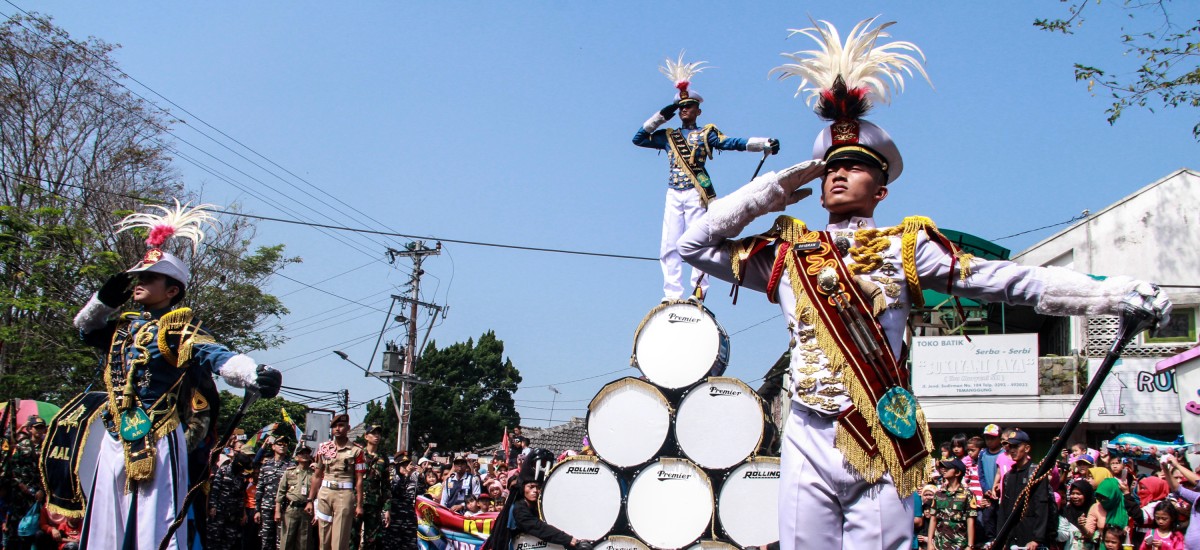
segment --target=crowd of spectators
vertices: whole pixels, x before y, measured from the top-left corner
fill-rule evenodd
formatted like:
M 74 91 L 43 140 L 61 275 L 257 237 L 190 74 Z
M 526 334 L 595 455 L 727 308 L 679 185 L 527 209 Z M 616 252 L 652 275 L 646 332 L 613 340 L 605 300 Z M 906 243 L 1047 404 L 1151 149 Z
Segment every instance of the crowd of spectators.
M 1013 515 L 1017 521 L 1005 548 L 1084 550 L 1119 550 L 1124 549 L 1161 550 L 1200 549 L 1200 528 L 1187 532 L 1196 501 L 1200 496 L 1200 477 L 1186 464 L 1186 458 L 1156 449 L 1095 450 L 1076 443 L 1058 457 L 1047 475 L 1034 479 L 1039 461 L 1033 457 L 1031 437 L 1023 430 L 987 425 L 979 436 L 957 435 L 940 446 L 941 455 L 929 475 L 930 483 L 914 496 L 914 549 L 940 550 L 990 547 L 1002 525 Z

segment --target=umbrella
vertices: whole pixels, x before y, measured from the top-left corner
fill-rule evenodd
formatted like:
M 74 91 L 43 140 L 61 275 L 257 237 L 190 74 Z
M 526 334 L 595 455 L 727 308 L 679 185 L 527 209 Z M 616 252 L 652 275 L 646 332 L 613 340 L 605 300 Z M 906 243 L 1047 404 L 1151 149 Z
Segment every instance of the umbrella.
M 28 399 L 22 399 L 18 400 L 13 400 L 18 402 L 16 413 L 16 423 L 18 429 L 23 428 L 29 417 L 36 414 L 48 423 L 59 411 L 62 407 L 46 402 Z M 0 402 L 0 415 L 5 410 L 9 402 Z

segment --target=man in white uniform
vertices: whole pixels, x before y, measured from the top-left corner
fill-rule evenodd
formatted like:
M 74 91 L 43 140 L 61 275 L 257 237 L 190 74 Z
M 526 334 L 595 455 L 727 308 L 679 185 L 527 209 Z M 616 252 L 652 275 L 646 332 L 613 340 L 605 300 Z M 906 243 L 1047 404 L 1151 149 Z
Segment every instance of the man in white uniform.
M 689 228 L 678 245 L 685 260 L 708 274 L 763 293 L 782 308 L 791 337 L 791 412 L 784 431 L 779 509 L 781 549 L 910 549 L 913 525 L 910 495 L 923 483 L 933 449 L 924 416 L 909 391 L 909 375 L 902 356 L 904 330 L 912 304 L 920 304 L 922 287 L 982 300 L 1034 306 L 1039 313 L 1057 315 L 1115 314 L 1120 304 L 1149 311 L 1166 320 L 1171 305 L 1155 286 L 1121 276 L 1098 280 L 1061 268 L 1023 267 L 1007 261 L 983 261 L 957 251 L 929 219 L 915 216 L 894 227 L 878 228 L 873 217 L 876 206 L 888 196 L 903 167 L 899 150 L 886 131 L 859 117 L 869 107 L 868 96 L 886 97 L 886 92 L 833 71 L 824 82 L 798 72 L 823 88 L 817 111 L 833 123 L 817 136 L 812 159 L 776 173 L 768 173 L 710 205 L 708 213 Z M 768 234 L 731 241 L 755 218 L 807 197 L 812 191 L 800 187 L 821 177 L 821 203 L 829 215 L 824 231 L 811 231 L 799 220 L 781 216 Z M 880 28 L 860 34 L 863 24 L 848 39 L 875 42 Z M 827 29 L 808 29 L 832 42 L 837 32 L 826 22 Z M 881 48 L 916 47 L 906 43 L 892 43 L 867 52 L 876 53 Z
M 685 229 L 703 213 L 710 199 L 715 197 L 715 190 L 705 169 L 706 160 L 711 159 L 713 150 L 728 150 L 778 153 L 779 141 L 769 138 L 736 138 L 724 136 L 712 123 L 698 128 L 697 120 L 701 113 L 702 97 L 689 87 L 691 77 L 702 70 L 702 62 L 683 64 L 681 55 L 678 64 L 668 59 L 661 71 L 674 81 L 678 90 L 674 102 L 657 112 L 637 130 L 633 138 L 634 145 L 667 151 L 670 165 L 660 248 L 660 262 L 664 279 L 664 301 L 683 297 L 682 275 L 683 263 L 676 246 Z M 691 287 L 696 297 L 703 299 L 708 284 L 700 270 L 693 269 L 690 278 Z M 658 129 L 678 112 L 682 123 L 682 128 Z

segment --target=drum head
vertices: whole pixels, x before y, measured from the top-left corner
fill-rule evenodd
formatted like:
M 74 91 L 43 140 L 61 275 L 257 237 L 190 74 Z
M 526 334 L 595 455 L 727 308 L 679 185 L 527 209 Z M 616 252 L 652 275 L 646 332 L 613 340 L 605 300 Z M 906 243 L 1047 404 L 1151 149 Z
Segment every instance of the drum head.
M 761 444 L 765 421 L 760 398 L 750 387 L 735 378 L 713 377 L 690 389 L 681 401 L 676 415 L 675 436 L 682 452 L 690 459 L 702 467 L 710 469 L 728 469 L 743 461 L 758 449 Z
M 578 539 L 587 540 L 598 540 L 607 535 L 614 525 L 621 510 L 622 497 L 617 475 L 596 457 L 574 456 L 556 464 L 549 474 L 541 494 L 542 511 L 546 522 Z
M 665 442 L 670 427 L 671 413 L 669 403 L 659 390 L 652 385 L 632 377 L 626 377 L 610 383 L 600 390 L 590 403 L 587 421 L 588 438 L 591 445 L 603 460 L 620 468 L 636 467 L 654 458 Z
M 512 550 L 566 550 L 563 546 L 546 542 L 527 534 L 520 534 L 513 542 L 513 546 Z
M 627 506 L 627 513 L 630 526 L 638 537 L 652 547 L 660 549 L 676 549 L 688 546 L 704 535 L 713 515 L 713 494 L 708 476 L 696 465 L 685 459 L 662 458 L 650 464 L 638 473 L 630 487 Z
M 766 545 L 778 541 L 778 494 L 780 479 L 780 463 L 778 458 L 766 457 L 756 457 L 732 470 L 724 480 L 718 501 L 717 512 L 720 523 L 726 535 L 741 547 Z
M 634 361 L 648 380 L 660 386 L 671 389 L 686 387 L 709 375 L 714 368 L 722 372 L 728 361 L 729 349 L 728 337 L 709 312 L 695 303 L 686 301 L 674 301 L 655 307 L 644 319 L 635 336 Z
M 594 550 L 651 550 L 648 546 L 641 541 L 632 537 L 620 535 L 615 535 L 594 544 Z

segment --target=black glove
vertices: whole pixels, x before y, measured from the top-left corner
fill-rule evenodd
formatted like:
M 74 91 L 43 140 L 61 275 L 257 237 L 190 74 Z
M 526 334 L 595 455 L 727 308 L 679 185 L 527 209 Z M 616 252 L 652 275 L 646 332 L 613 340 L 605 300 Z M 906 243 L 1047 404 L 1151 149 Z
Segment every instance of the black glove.
M 581 540 L 574 546 L 574 550 L 593 550 L 593 544 L 589 541 L 585 541 Z
M 128 273 L 123 272 L 112 276 L 107 280 L 97 293 L 98 300 L 110 308 L 118 308 L 132 297 L 132 290 L 130 286 L 133 280 L 133 276 Z
M 659 110 L 659 114 L 667 120 L 669 120 L 674 117 L 676 112 L 679 108 L 679 103 L 673 103 Z
M 768 141 L 768 149 L 772 155 L 778 154 L 780 148 L 780 144 L 779 140 L 771 137 Z
M 257 368 L 257 377 L 255 383 L 259 388 L 261 397 L 266 398 L 272 398 L 278 395 L 282 382 L 282 376 L 280 371 L 261 363 Z

